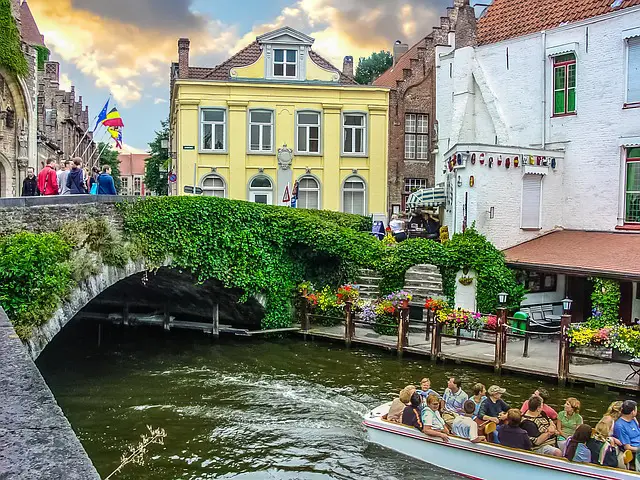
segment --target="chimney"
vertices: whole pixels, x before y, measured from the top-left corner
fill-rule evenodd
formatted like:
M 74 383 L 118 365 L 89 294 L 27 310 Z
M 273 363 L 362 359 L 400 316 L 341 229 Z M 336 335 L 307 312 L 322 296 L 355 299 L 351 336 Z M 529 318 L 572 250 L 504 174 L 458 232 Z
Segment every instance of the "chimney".
M 394 60 L 393 65 L 395 66 L 400 58 L 401 57 L 406 53 L 408 52 L 409 48 L 408 44 L 403 43 L 399 40 L 397 40 L 394 45 L 393 48 L 393 54 Z
M 343 66 L 342 73 L 347 76 L 353 78 L 354 76 L 354 61 L 352 56 L 345 56 L 343 62 Z
M 178 42 L 178 51 L 179 61 L 178 78 L 188 78 L 189 74 L 189 58 L 190 40 L 187 38 L 180 38 Z

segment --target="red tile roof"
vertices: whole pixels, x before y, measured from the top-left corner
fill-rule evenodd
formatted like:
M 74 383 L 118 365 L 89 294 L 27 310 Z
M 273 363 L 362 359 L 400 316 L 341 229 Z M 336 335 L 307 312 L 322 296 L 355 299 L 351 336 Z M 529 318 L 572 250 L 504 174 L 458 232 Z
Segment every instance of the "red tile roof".
M 640 279 L 640 233 L 626 233 L 563 230 L 553 232 L 504 250 L 507 263 L 514 266 L 544 269 L 581 275 L 597 275 L 628 279 L 633 278 Z
M 477 26 L 477 37 L 478 44 L 489 44 L 557 27 L 563 24 L 578 21 L 619 10 L 628 7 L 640 5 L 640 0 L 623 0 L 618 8 L 612 8 L 613 0 L 494 0 L 485 13 L 479 20 Z
M 145 159 L 149 158 L 150 154 L 119 154 L 118 158 L 120 165 L 120 174 L 123 176 L 140 175 L 144 175 L 145 171 Z
M 36 45 L 45 46 L 44 37 L 40 32 L 35 20 L 26 1 L 24 1 L 20 8 L 20 12 L 21 34 L 23 41 L 31 45 Z
M 395 89 L 397 86 L 397 81 L 404 79 L 403 69 L 410 68 L 411 59 L 418 59 L 418 47 L 425 47 L 426 43 L 425 39 L 422 39 L 408 50 L 405 54 L 401 56 L 396 65 L 393 66 L 385 72 L 373 82 L 373 85 Z

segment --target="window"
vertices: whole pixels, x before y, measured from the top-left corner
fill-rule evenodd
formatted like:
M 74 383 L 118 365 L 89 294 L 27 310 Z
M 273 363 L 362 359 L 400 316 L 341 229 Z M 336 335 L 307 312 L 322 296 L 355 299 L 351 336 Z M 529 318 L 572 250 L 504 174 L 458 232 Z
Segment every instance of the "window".
M 405 159 L 429 160 L 429 139 L 428 137 L 429 129 L 428 115 L 420 114 L 405 114 Z
M 141 177 L 134 177 L 133 184 L 133 195 L 138 196 L 142 195 L 141 194 L 142 188 L 142 181 Z
M 249 129 L 249 148 L 250 152 L 273 152 L 273 112 L 264 110 L 250 110 L 249 115 L 250 124 Z
M 312 209 L 320 209 L 320 189 L 318 181 L 312 177 L 302 177 L 298 183 L 298 193 L 297 208 Z
M 555 292 L 557 289 L 557 275 L 555 274 L 533 271 L 525 271 L 523 270 L 516 273 L 518 282 L 521 284 L 531 293 Z
M 625 223 L 640 223 L 640 148 L 632 148 L 627 150 L 626 167 L 625 200 Z
M 343 212 L 362 215 L 366 214 L 365 196 L 366 190 L 365 182 L 359 177 L 355 176 L 348 177 L 343 186 Z
M 265 204 L 273 204 L 273 185 L 270 179 L 264 175 L 258 175 L 251 180 L 249 187 L 249 199 L 251 202 Z
M 46 109 L 45 110 L 45 125 L 50 126 L 54 126 L 56 125 L 57 117 L 57 110 L 52 108 L 48 108 Z
M 201 183 L 201 187 L 203 191 L 203 196 L 212 196 L 222 198 L 226 198 L 226 185 L 222 177 L 218 175 L 212 174 L 204 177 Z
M 297 112 L 297 152 L 301 153 L 316 154 L 320 154 L 320 113 L 316 112 Z
M 407 195 L 421 189 L 428 188 L 428 179 L 420 178 L 405 178 L 404 191 Z
M 359 113 L 349 113 L 343 115 L 343 154 L 366 154 L 366 115 Z
M 521 222 L 521 228 L 526 229 L 540 229 L 541 205 L 542 181 L 542 175 L 525 174 L 523 178 L 522 209 L 521 213 L 522 217 Z
M 122 195 L 126 196 L 130 195 L 129 186 L 129 178 L 127 177 L 121 177 L 121 187 Z
M 562 55 L 553 57 L 554 65 L 554 79 L 553 83 L 554 95 L 554 115 L 560 115 L 576 113 L 576 58 L 574 53 Z
M 640 103 L 640 37 L 635 37 L 627 40 L 627 54 L 628 58 L 627 73 L 627 94 L 626 103 Z
M 293 78 L 297 77 L 297 50 L 274 49 L 274 66 L 273 75 L 276 77 Z
M 225 151 L 225 139 L 226 117 L 226 111 L 222 109 L 202 109 L 201 112 L 201 149 L 205 151 Z

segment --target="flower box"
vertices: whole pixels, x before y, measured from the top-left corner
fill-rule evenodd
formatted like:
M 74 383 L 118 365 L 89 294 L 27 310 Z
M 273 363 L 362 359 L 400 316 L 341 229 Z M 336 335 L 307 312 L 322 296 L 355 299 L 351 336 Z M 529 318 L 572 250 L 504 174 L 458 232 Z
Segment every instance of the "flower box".
M 612 358 L 612 348 L 604 346 L 584 346 L 580 347 L 572 347 L 571 349 L 572 353 L 575 353 L 593 356 L 602 358 L 604 360 L 600 360 L 585 358 L 571 356 L 570 363 L 574 365 L 592 365 L 605 363 Z

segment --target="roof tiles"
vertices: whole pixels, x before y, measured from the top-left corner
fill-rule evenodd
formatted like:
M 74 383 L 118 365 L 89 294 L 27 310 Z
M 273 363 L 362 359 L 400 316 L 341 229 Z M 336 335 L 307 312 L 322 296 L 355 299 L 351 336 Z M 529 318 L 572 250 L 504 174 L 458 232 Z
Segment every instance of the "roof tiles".
M 387 70 L 375 80 L 374 79 L 373 85 L 391 88 L 395 89 L 397 86 L 397 81 L 403 79 L 404 77 L 403 69 L 411 67 L 411 59 L 418 59 L 418 47 L 425 47 L 426 43 L 424 38 L 414 45 L 403 55 L 400 58 L 396 64 Z
M 40 32 L 32 13 L 26 1 L 24 1 L 20 7 L 20 24 L 21 34 L 23 41 L 31 45 L 45 46 L 44 37 Z

